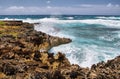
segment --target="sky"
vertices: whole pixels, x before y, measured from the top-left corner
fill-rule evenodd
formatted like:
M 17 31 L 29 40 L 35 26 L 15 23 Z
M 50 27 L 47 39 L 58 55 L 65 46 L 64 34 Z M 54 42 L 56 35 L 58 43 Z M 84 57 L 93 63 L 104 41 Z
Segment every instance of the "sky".
M 72 14 L 76 15 L 74 14 L 81 15 L 120 15 L 120 0 L 0 0 L 0 15 L 25 15 L 30 14 L 34 15 L 38 14 L 36 15 L 40 15 L 44 14 L 42 15 L 51 14 L 51 15 L 58 14 L 68 14 L 68 15 Z

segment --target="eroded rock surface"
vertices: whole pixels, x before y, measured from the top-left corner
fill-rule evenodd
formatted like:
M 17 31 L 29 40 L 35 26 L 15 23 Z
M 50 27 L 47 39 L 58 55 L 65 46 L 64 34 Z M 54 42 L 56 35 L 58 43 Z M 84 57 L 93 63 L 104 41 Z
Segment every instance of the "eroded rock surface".
M 0 26 L 0 79 L 120 79 L 120 56 L 116 57 L 116 58 L 105 63 L 106 62 L 101 62 L 95 65 L 94 65 L 90 68 L 83 68 L 78 65 L 71 65 L 67 58 L 66 59 L 65 55 L 60 52 L 58 52 L 55 56 L 54 53 L 48 53 L 48 50 L 53 47 L 61 44 L 65 44 L 71 42 L 71 40 L 66 38 L 64 38 L 54 37 L 41 32 L 38 32 L 34 30 L 33 24 L 25 23 L 24 23 L 21 21 L 13 22 L 15 21 L 3 21 Z

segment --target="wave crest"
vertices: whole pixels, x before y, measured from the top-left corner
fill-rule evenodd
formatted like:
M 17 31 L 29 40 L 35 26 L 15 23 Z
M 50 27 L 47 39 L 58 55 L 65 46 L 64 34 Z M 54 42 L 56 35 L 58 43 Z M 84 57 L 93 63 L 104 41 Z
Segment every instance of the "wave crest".
M 115 16 L 110 17 L 106 17 L 102 16 L 103 17 L 97 17 L 95 18 L 100 19 L 111 20 L 120 20 L 120 17 L 113 17 Z

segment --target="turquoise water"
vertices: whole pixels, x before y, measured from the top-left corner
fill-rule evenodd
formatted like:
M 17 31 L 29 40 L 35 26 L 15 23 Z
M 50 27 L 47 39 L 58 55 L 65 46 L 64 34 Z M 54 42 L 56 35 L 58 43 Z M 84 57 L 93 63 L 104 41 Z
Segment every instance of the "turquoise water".
M 25 22 L 36 23 L 40 23 L 40 24 L 35 26 L 35 30 L 40 31 L 42 31 L 51 35 L 55 36 L 71 38 L 72 40 L 72 42 L 68 44 L 63 45 L 52 48 L 50 51 L 51 52 L 57 53 L 59 51 L 65 53 L 70 62 L 74 64 L 78 64 L 81 66 L 85 67 L 89 67 L 93 64 L 95 64 L 101 61 L 106 61 L 120 55 L 120 16 L 101 16 L 79 15 L 63 15 L 59 16 L 41 15 L 10 15 L 12 16 L 8 15 L 5 16 L 1 15 L 0 18 L 2 20 L 11 20 L 15 19 L 16 20 L 22 20 Z

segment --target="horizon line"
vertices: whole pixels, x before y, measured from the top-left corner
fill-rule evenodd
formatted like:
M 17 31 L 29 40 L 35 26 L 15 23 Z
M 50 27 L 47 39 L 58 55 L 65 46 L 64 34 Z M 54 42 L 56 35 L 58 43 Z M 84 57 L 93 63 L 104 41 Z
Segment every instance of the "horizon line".
M 14 15 L 19 16 L 29 15 L 27 16 L 36 15 L 42 15 L 44 16 L 49 15 L 47 16 L 53 15 L 58 16 L 63 15 L 67 15 L 65 16 L 69 15 L 67 16 L 71 15 L 75 16 L 73 15 L 82 16 L 120 16 L 119 14 L 0 14 L 0 16 L 11 16 L 13 15 L 16 16 Z

